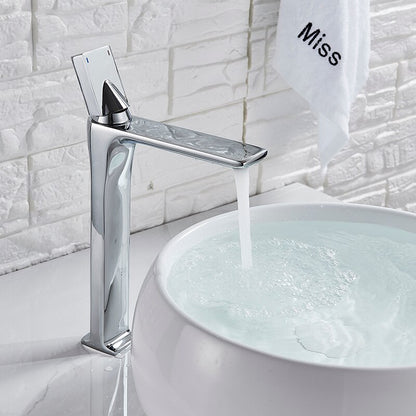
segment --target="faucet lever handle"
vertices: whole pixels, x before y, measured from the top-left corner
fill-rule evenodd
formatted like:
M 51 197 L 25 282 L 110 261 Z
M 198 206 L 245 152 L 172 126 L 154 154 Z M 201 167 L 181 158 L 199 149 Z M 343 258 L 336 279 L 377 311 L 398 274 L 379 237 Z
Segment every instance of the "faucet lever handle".
M 110 46 L 105 46 L 72 57 L 72 61 L 89 114 L 94 120 L 100 123 L 105 124 L 116 125 L 123 124 L 132 119 L 128 110 L 128 102 L 126 96 Z

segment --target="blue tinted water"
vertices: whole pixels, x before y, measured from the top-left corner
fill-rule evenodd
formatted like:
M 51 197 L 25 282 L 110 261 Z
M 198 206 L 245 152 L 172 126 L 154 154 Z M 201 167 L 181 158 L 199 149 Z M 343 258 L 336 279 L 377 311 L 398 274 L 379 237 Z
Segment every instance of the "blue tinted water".
M 393 228 L 368 224 L 308 221 L 288 221 L 252 225 L 253 267 L 245 271 L 241 266 L 239 238 L 237 231 L 216 236 L 197 245 L 174 264 L 168 279 L 167 289 L 174 302 L 188 315 L 206 327 L 227 338 L 268 353 L 309 362 L 351 366 L 394 366 L 416 364 L 416 235 Z

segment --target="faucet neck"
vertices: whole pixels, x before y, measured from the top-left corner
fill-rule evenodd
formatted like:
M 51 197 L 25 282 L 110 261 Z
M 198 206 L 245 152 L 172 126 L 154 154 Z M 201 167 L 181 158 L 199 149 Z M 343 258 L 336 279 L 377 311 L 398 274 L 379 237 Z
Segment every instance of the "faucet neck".
M 132 162 L 135 144 L 131 143 L 122 143 L 117 137 L 121 132 L 90 120 L 88 124 L 88 142 L 90 155 L 91 175 L 91 256 L 90 266 L 91 286 L 90 332 L 82 341 L 85 345 L 108 354 L 116 355 L 129 347 L 130 341 L 128 306 L 130 216 L 130 190 Z
M 92 116 L 92 119 L 95 123 L 110 126 L 127 129 L 130 125 L 132 118 L 131 114 L 128 108 L 118 113 L 109 113 L 108 115 L 100 116 Z

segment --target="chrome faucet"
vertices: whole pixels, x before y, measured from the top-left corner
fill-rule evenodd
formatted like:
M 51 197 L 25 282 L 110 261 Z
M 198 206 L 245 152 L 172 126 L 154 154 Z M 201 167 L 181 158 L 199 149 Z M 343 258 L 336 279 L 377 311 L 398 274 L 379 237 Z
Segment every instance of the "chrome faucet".
M 90 307 L 90 332 L 82 340 L 83 344 L 96 350 L 113 355 L 118 355 L 129 348 L 131 341 L 128 318 L 128 294 L 131 172 L 133 153 L 136 144 L 144 144 L 215 163 L 233 168 L 244 168 L 264 158 L 268 151 L 259 147 L 132 116 L 129 110 L 129 106 L 110 47 L 106 46 L 73 57 L 72 60 L 90 117 L 88 121 L 88 141 L 91 171 L 91 244 L 90 267 L 91 302 Z

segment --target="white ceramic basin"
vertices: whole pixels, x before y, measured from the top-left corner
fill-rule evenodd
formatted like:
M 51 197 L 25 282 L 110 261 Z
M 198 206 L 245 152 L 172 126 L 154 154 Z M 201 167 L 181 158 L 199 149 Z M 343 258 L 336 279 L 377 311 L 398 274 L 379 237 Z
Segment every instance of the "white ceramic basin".
M 192 227 L 172 239 L 161 252 L 149 273 L 139 296 L 134 317 L 132 363 L 137 390 L 147 416 L 338 416 L 401 416 L 414 415 L 416 406 L 416 366 L 384 367 L 360 367 L 320 364 L 293 360 L 254 349 L 217 335 L 189 317 L 175 305 L 166 290 L 166 282 L 170 269 L 177 258 L 198 242 L 235 226 L 236 217 L 233 212 L 207 220 Z M 321 220 L 380 224 L 403 229 L 416 235 L 416 215 L 380 208 L 339 204 L 282 205 L 263 206 L 252 209 L 252 221 Z

